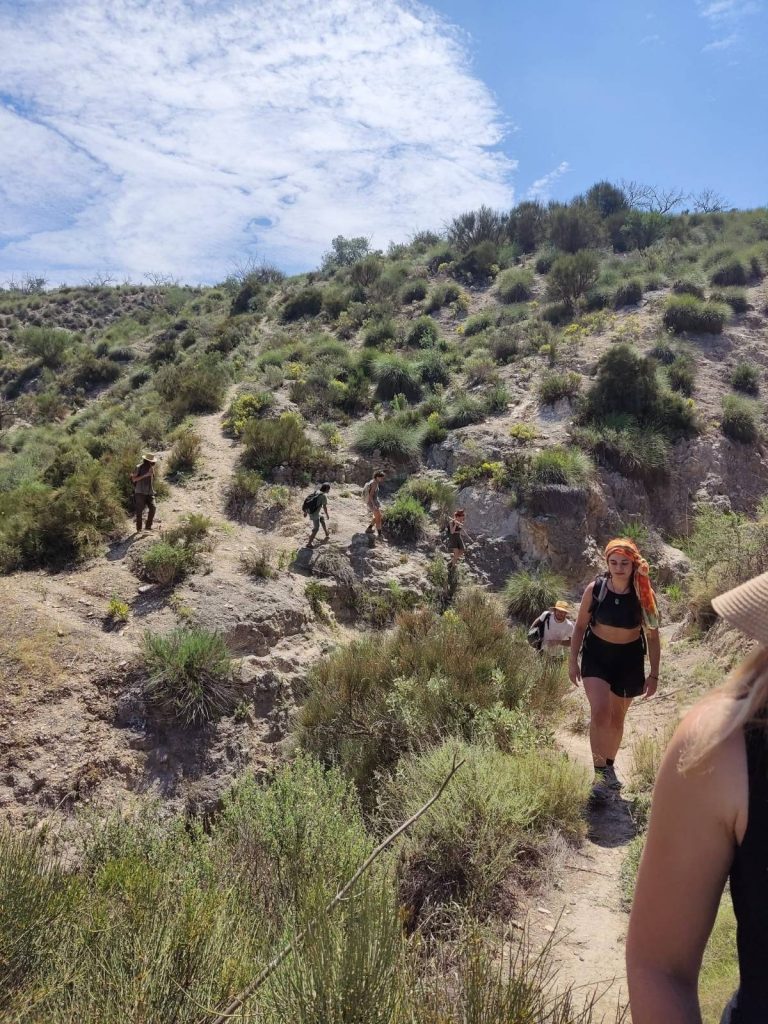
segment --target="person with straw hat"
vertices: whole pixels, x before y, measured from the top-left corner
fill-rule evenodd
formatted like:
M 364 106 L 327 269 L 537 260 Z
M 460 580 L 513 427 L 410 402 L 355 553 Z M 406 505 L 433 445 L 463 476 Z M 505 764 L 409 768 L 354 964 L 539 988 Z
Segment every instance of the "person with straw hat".
M 624 721 L 632 700 L 641 695 L 648 697 L 655 693 L 658 685 L 660 660 L 659 619 L 654 592 L 650 582 L 648 564 L 631 538 L 615 538 L 605 546 L 607 572 L 597 577 L 584 591 L 571 642 L 569 665 L 569 677 L 574 685 L 582 684 L 590 705 L 590 742 L 595 774 L 592 795 L 599 800 L 622 787 L 613 767 L 623 736 Z M 645 672 L 646 649 L 650 660 L 650 673 Z
M 552 656 L 562 655 L 565 649 L 569 648 L 575 624 L 570 617 L 570 608 L 567 602 L 563 600 L 558 600 L 532 623 L 529 629 L 529 635 L 535 634 L 538 641 L 537 646 L 539 651 Z
M 633 1024 L 701 1024 L 697 986 L 701 962 L 727 879 L 737 924 L 737 945 L 740 986 L 721 1017 L 721 1024 L 764 1024 L 768 1019 L 768 972 L 765 965 L 768 948 L 768 572 L 712 600 L 714 610 L 758 645 L 731 673 L 723 685 L 689 710 L 667 748 L 656 782 L 647 840 L 639 869 L 627 941 L 627 970 Z
M 147 515 L 145 529 L 151 531 L 156 509 L 154 484 L 155 470 L 157 462 L 156 456 L 145 452 L 142 457 L 142 462 L 136 466 L 130 478 L 134 489 L 134 501 L 136 530 L 139 534 L 142 530 L 143 511 L 147 508 Z

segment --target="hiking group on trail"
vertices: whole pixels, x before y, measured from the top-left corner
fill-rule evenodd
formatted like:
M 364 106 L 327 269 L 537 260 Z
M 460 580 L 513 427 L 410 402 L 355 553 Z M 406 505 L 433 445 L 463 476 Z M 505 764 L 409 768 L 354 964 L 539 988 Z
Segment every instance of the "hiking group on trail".
M 528 632 L 528 641 L 534 648 L 542 653 L 553 656 L 564 656 L 564 651 L 570 648 L 574 627 L 574 623 L 569 616 L 570 609 L 568 603 L 559 599 L 551 608 L 543 612 L 531 625 Z

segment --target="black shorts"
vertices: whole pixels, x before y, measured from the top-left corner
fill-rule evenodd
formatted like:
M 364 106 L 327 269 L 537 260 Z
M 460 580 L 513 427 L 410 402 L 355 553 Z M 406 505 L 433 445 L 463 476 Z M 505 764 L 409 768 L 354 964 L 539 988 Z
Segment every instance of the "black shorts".
M 464 540 L 460 533 L 454 532 L 449 535 L 449 545 L 450 549 L 466 550 Z
M 645 684 L 644 644 L 641 638 L 626 644 L 614 644 L 597 637 L 589 630 L 586 635 L 582 648 L 581 667 L 581 678 L 593 677 L 605 680 L 610 686 L 611 691 L 619 697 L 632 698 L 639 696 L 644 692 Z

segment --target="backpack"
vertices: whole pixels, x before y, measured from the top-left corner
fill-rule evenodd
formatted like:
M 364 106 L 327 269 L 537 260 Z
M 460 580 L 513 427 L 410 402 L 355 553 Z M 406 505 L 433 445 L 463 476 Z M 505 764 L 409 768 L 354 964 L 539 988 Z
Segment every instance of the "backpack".
M 313 514 L 319 509 L 321 493 L 319 490 L 315 490 L 304 499 L 302 506 L 302 512 L 305 517 Z
M 367 504 L 372 487 L 373 481 L 372 480 L 365 483 L 362 489 L 362 495 L 363 499 Z
M 526 637 L 527 641 L 531 647 L 538 651 L 541 651 L 543 642 L 544 631 L 552 613 L 548 611 L 540 617 L 528 631 Z
M 590 608 L 590 625 L 594 624 L 597 609 L 604 599 L 608 591 L 608 574 L 601 574 L 595 578 Z

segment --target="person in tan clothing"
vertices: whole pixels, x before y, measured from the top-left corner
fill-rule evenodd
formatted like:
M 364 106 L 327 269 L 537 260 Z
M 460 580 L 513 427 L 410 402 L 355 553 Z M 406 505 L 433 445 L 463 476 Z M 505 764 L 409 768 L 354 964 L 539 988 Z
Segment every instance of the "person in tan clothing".
M 143 509 L 147 509 L 145 530 L 151 530 L 156 510 L 154 485 L 155 469 L 157 461 L 156 457 L 145 453 L 142 457 L 142 462 L 136 466 L 130 478 L 134 488 L 134 502 L 136 522 L 136 532 L 142 532 Z

